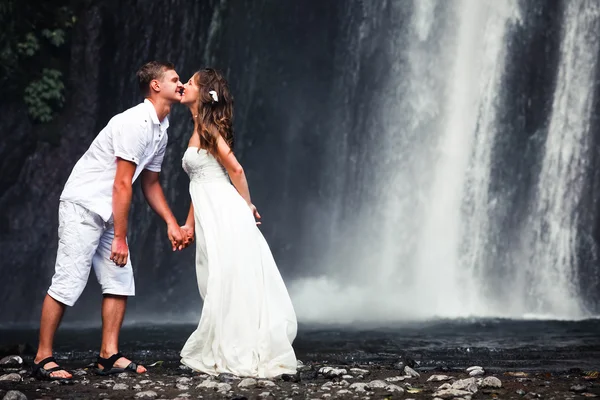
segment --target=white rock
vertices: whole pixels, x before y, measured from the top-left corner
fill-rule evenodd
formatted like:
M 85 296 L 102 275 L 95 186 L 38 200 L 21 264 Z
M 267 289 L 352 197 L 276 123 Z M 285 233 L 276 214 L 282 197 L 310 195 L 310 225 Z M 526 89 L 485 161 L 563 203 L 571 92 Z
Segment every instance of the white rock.
M 137 384 L 133 386 L 133 389 L 136 390 L 140 390 L 142 389 L 141 385 Z
M 117 377 L 121 379 L 127 379 L 131 377 L 128 373 L 124 372 L 123 373 L 117 374 Z
M 352 389 L 357 392 L 365 392 L 367 389 L 368 388 L 367 383 L 360 383 L 356 382 L 358 383 L 354 383 L 349 386 L 349 389 Z
M 127 384 L 123 383 L 117 383 L 113 386 L 113 390 L 128 390 L 129 388 L 129 386 Z
M 387 384 L 385 388 L 388 392 L 396 393 L 400 393 L 400 394 L 404 393 L 404 389 L 401 387 L 397 385 L 393 384 Z
M 321 390 L 325 390 L 327 391 L 331 390 L 332 385 L 333 387 L 333 382 L 328 382 L 326 383 L 321 386 Z
M 176 382 L 182 384 L 188 384 L 192 382 L 193 380 L 191 378 L 187 377 L 181 377 L 177 379 Z
M 436 382 L 449 380 L 452 378 L 446 375 L 431 375 L 427 380 L 427 382 Z
M 87 375 L 87 371 L 86 371 L 82 369 L 76 369 L 78 370 L 74 370 L 73 373 L 74 376 L 83 376 Z
M 180 383 L 178 383 L 175 385 L 178 390 L 180 390 L 184 391 L 189 390 L 190 387 L 191 386 Z
M 219 383 L 217 386 L 217 390 L 220 392 L 224 393 L 230 391 L 232 387 L 230 384 L 226 383 Z
M 483 369 L 476 369 L 469 372 L 469 376 L 473 376 L 472 377 L 483 375 L 485 373 Z
M 472 394 L 473 393 L 467 391 L 455 389 L 448 389 L 444 390 L 438 391 L 433 394 L 434 398 L 435 397 L 443 399 L 451 399 L 459 397 L 469 396 L 469 398 Z
M 144 385 L 150 384 L 153 383 L 151 380 L 143 380 L 139 382 L 139 384 Z
M 412 377 L 420 377 L 420 374 L 413 369 L 408 366 L 405 366 L 404 371 L 405 375 Z
M 352 368 L 351 367 L 350 372 L 354 374 L 366 375 L 370 374 L 370 371 L 365 369 L 357 368 Z
M 342 386 L 346 387 L 350 385 L 349 381 L 343 380 L 337 383 L 338 386 Z
M 152 391 L 143 391 L 145 392 L 140 392 L 136 394 L 136 397 L 139 398 L 154 398 L 158 396 L 158 395 L 156 392 Z
M 253 378 L 245 378 L 238 384 L 238 388 L 253 388 L 257 386 L 257 380 Z
M 332 395 L 327 393 L 325 394 L 324 394 L 320 397 L 324 399 L 332 397 L 330 396 Z
M 340 376 L 345 375 L 348 373 L 346 369 L 341 369 L 330 367 L 321 367 L 318 372 L 323 375 L 329 377 L 336 377 Z
M 385 382 L 381 380 L 375 380 L 368 383 L 367 386 L 372 389 L 380 389 L 385 388 L 388 384 Z
M 477 393 L 478 389 L 475 378 L 469 378 L 467 379 L 459 380 L 453 383 L 452 385 L 452 389 L 468 391 L 472 393 Z
M 403 381 L 408 378 L 405 376 L 395 376 L 397 377 L 393 377 L 385 378 L 385 381 L 390 382 L 396 382 Z
M 496 377 L 492 376 L 487 376 L 489 377 L 484 378 L 482 382 L 481 381 L 481 386 L 485 388 L 501 388 L 502 384 L 501 380 Z
M 20 356 L 16 355 L 10 355 L 0 359 L 0 365 L 19 365 L 19 366 L 23 364 L 23 360 Z
M 344 375 L 343 374 L 342 379 L 354 379 L 354 376 L 350 375 Z
M 271 392 L 263 392 L 259 394 L 259 397 L 268 397 L 272 395 Z
M 437 391 L 449 389 L 453 388 L 451 387 L 453 386 L 449 383 L 445 383 L 443 384 L 439 387 L 438 387 Z
M 18 382 L 22 381 L 22 377 L 19 374 L 15 373 L 9 373 L 11 374 L 7 374 L 0 376 L 0 381 Z
M 339 395 L 351 394 L 351 392 L 350 391 L 346 389 L 341 389 L 343 390 L 340 390 L 336 393 Z
M 176 398 L 174 400 L 182 399 L 186 399 L 192 396 L 188 393 L 180 393 L 182 394 L 178 394 Z M 200 398 L 202 397 L 201 395 Z
M 207 379 L 203 381 L 203 382 L 196 386 L 196 388 L 203 388 L 214 389 L 218 387 L 218 383 L 213 381 L 209 379 Z
M 271 381 L 269 380 L 259 380 L 256 386 L 259 388 L 268 388 L 277 387 L 277 385 Z
M 479 366 L 471 366 L 466 369 L 466 372 L 470 372 L 474 370 L 483 370 L 483 367 Z
M 14 390 L 10 390 L 4 395 L 3 400 L 27 400 L 27 396 L 21 392 L 19 391 Z

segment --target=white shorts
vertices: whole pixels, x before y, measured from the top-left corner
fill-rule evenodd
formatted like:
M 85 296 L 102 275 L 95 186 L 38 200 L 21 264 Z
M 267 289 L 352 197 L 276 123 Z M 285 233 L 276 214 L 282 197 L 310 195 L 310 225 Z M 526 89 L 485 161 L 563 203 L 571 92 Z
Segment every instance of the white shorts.
M 109 294 L 127 296 L 134 296 L 135 292 L 134 279 L 130 256 L 125 266 L 120 267 L 110 260 L 112 242 L 114 237 L 114 226 L 112 221 L 106 223 L 100 216 L 77 204 L 61 200 L 59 207 L 59 224 L 58 233 L 59 241 L 54 275 L 48 293 L 54 299 L 68 306 L 73 306 L 82 293 L 87 283 L 92 264 L 96 275 L 101 286 L 103 294 Z

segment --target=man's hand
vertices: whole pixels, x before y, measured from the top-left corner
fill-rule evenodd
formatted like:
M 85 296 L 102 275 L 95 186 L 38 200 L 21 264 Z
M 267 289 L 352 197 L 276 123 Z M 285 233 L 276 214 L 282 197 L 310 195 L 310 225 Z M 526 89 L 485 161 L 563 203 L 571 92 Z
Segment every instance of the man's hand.
M 260 214 L 258 213 L 257 209 L 253 204 L 249 204 L 249 206 L 256 220 L 256 224 L 259 225 L 261 225 L 261 222 L 259 221 L 261 218 Z
M 122 267 L 127 264 L 128 256 L 128 246 L 125 238 L 115 237 L 112 242 L 110 260 L 112 260 L 117 266 Z
M 168 236 L 170 241 L 172 245 L 172 251 L 178 250 L 182 250 L 185 246 L 184 245 L 184 236 L 182 232 L 180 227 L 176 224 L 169 224 L 168 227 Z
M 194 227 L 188 225 L 184 225 L 180 227 L 182 233 L 184 237 L 184 247 L 186 247 L 190 245 L 194 240 Z

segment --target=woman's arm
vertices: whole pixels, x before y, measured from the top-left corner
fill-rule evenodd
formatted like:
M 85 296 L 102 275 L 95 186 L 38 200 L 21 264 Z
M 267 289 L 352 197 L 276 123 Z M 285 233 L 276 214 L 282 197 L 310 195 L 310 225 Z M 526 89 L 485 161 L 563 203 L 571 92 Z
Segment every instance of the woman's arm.
M 220 161 L 227 171 L 234 186 L 247 203 L 251 209 L 253 214 L 257 220 L 261 218 L 255 206 L 252 204 L 248 184 L 243 168 L 223 138 L 219 134 L 218 139 L 218 155 Z

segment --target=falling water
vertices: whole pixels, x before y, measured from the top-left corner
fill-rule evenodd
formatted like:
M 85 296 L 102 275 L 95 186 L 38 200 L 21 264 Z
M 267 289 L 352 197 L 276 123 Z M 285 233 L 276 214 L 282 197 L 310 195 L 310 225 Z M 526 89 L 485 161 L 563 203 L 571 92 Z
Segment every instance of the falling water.
M 464 0 L 455 2 L 415 1 L 407 48 L 398 47 L 395 54 L 408 51 L 408 69 L 404 75 L 389 76 L 388 85 L 401 95 L 388 94 L 396 107 L 387 108 L 379 117 L 387 122 L 383 136 L 385 153 L 378 168 L 377 200 L 369 206 L 382 213 L 372 212 L 373 218 L 356 226 L 366 232 L 357 246 L 363 251 L 360 256 L 343 262 L 338 268 L 329 268 L 327 276 L 299 281 L 292 288 L 300 319 L 389 320 L 486 313 L 485 298 L 479 295 L 476 277 L 478 253 L 485 244 L 487 219 L 490 153 L 495 133 L 496 97 L 499 91 L 505 57 L 505 35 L 510 25 L 518 20 L 519 10 L 514 2 Z M 478 235 L 478 240 L 463 240 L 470 234 Z M 360 278 L 348 280 L 358 269 Z M 379 237 L 366 233 L 379 230 Z M 317 310 L 309 305 L 316 303 L 320 305 Z
M 595 0 L 568 1 L 564 17 L 559 69 L 542 164 L 529 229 L 525 231 L 528 259 L 521 278 L 526 289 L 519 306 L 531 313 L 566 318 L 582 317 L 584 313 L 576 288 L 577 276 L 577 257 L 578 226 L 582 211 L 579 204 L 583 192 L 591 145 L 590 125 L 593 109 L 595 75 L 599 48 L 600 16 L 600 3 Z

